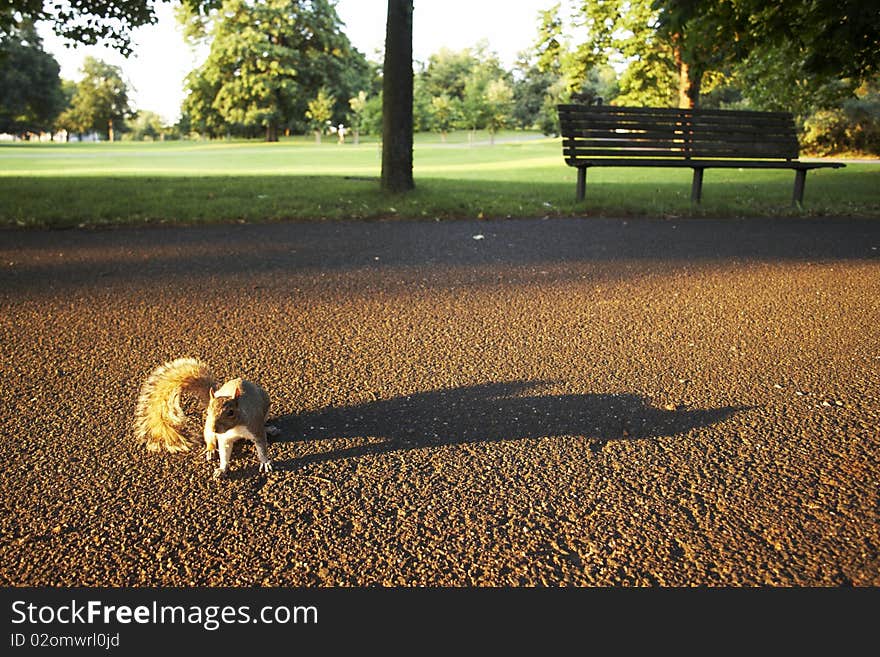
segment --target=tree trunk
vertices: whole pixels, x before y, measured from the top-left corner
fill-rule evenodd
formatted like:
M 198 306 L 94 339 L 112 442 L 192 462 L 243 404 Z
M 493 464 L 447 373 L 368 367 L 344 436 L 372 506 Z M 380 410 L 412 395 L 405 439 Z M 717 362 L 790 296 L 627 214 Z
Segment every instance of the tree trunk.
M 266 136 L 265 138 L 267 142 L 276 142 L 279 140 L 278 135 L 278 131 L 276 122 L 269 122 L 266 126 Z
M 675 61 L 679 71 L 679 107 L 692 109 L 699 107 L 700 94 L 701 90 L 702 72 L 698 67 L 692 65 L 683 58 L 680 46 L 676 43 L 675 48 Z
M 354 129 L 353 134 L 353 145 L 359 145 L 359 131 L 358 129 Z
M 403 192 L 414 189 L 413 172 L 413 92 L 412 37 L 413 0 L 388 0 L 385 49 L 383 69 L 383 137 L 381 187 L 384 191 Z
M 316 144 L 321 144 L 321 131 L 319 130 L 314 131 L 315 136 L 315 140 Z
M 114 142 L 114 135 L 113 120 L 111 119 L 109 120 L 108 121 L 108 136 L 110 143 Z

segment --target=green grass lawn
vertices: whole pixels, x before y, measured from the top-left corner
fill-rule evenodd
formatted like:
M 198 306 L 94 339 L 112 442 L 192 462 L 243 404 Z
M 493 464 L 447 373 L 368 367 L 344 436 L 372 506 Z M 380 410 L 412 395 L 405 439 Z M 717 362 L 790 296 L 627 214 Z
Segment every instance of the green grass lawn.
M 790 206 L 794 172 L 710 169 L 705 174 L 702 206 L 690 207 L 690 169 L 599 168 L 589 170 L 586 202 L 574 201 L 576 171 L 563 163 L 560 140 L 522 132 L 503 132 L 490 147 L 486 133 L 477 133 L 471 146 L 467 133 L 452 133 L 445 144 L 434 134 L 417 135 L 414 153 L 416 190 L 406 195 L 386 195 L 377 188 L 381 164 L 380 147 L 374 139 L 340 145 L 328 137 L 318 146 L 312 138 L 296 137 L 273 143 L 242 141 L 87 144 L 0 144 L 0 226 L 66 226 L 170 222 L 181 223 L 341 219 L 348 218 L 422 218 L 582 216 L 880 216 L 880 164 L 850 164 L 844 169 L 809 172 L 803 209 Z

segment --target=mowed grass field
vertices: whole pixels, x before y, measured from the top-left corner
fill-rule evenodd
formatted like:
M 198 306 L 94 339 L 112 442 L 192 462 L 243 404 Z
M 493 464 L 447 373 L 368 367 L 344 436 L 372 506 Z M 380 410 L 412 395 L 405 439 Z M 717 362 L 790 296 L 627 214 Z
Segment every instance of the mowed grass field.
M 575 202 L 576 171 L 563 162 L 561 140 L 523 132 L 501 132 L 491 146 L 485 133 L 477 133 L 472 145 L 464 132 L 451 134 L 444 144 L 437 134 L 417 134 L 414 152 L 415 191 L 400 196 L 380 192 L 381 151 L 375 139 L 341 145 L 328 136 L 319 146 L 309 137 L 288 138 L 276 143 L 243 140 L 78 144 L 0 144 L 0 225 L 32 227 L 100 226 L 117 224 L 404 218 L 436 219 L 565 216 L 880 216 L 880 164 L 851 162 L 844 169 L 809 172 L 803 209 L 791 206 L 793 171 L 709 170 L 705 174 L 702 206 L 690 206 L 691 169 L 599 168 L 589 170 L 586 201 Z

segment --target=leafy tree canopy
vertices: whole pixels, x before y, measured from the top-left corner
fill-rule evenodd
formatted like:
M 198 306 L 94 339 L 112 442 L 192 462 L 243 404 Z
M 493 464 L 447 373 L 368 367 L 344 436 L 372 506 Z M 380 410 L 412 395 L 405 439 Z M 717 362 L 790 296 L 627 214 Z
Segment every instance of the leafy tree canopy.
M 48 21 L 58 35 L 74 42 L 90 45 L 103 43 L 118 50 L 125 55 L 131 54 L 130 32 L 133 28 L 156 23 L 154 8 L 157 0 L 69 0 L 65 2 L 45 2 L 41 0 L 7 0 L 0 9 L 0 33 L 9 33 L 23 22 Z
M 725 53 L 728 60 L 743 61 L 756 49 L 786 46 L 798 51 L 803 59 L 803 69 L 810 74 L 865 81 L 880 73 L 880 14 L 875 3 L 858 0 L 787 0 L 783 2 L 767 2 L 763 0 L 654 0 L 653 7 L 658 13 L 658 28 L 667 35 L 689 31 L 692 35 L 691 51 L 699 47 Z
M 65 105 L 65 100 L 59 76 L 59 66 L 54 57 L 43 51 L 40 39 L 31 22 L 21 22 L 0 40 L 0 132 L 16 133 L 45 131 L 51 129 L 53 122 Z
M 96 131 L 108 135 L 112 142 L 114 138 L 114 128 L 122 126 L 124 120 L 132 115 L 128 97 L 128 88 L 123 78 L 121 70 L 117 67 L 92 57 L 86 57 L 82 66 L 83 79 L 78 83 L 70 106 L 59 118 L 59 125 L 72 132 L 82 133 Z
M 184 107 L 197 124 L 213 129 L 219 127 L 265 128 L 267 139 L 276 140 L 278 126 L 302 127 L 308 98 L 313 98 L 322 87 L 327 87 L 334 98 L 334 112 L 342 116 L 349 110 L 347 99 L 368 85 L 368 66 L 364 57 L 351 44 L 341 30 L 341 22 L 332 3 L 325 0 L 267 0 L 258 4 L 242 0 L 224 0 L 218 9 L 202 14 L 184 13 L 183 17 L 189 37 L 210 40 L 210 53 L 202 67 L 190 75 L 187 83 L 189 95 Z

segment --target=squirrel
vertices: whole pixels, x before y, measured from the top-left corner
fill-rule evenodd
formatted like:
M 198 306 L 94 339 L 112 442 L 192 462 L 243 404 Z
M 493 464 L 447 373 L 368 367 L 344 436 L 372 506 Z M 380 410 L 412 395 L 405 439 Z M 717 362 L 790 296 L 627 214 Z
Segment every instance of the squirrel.
M 187 418 L 180 405 L 181 394 L 185 392 L 195 395 L 207 411 L 204 427 L 204 434 L 206 459 L 210 464 L 215 453 L 219 453 L 219 466 L 214 472 L 214 478 L 226 476 L 234 443 L 242 438 L 254 442 L 260 464 L 259 472 L 272 472 L 273 466 L 267 451 L 267 434 L 274 436 L 281 432 L 276 427 L 266 424 L 270 403 L 268 393 L 257 384 L 241 378 L 234 378 L 220 385 L 206 364 L 196 358 L 184 357 L 161 364 L 152 371 L 142 385 L 135 410 L 134 431 L 136 438 L 151 451 L 167 450 L 171 452 L 190 451 L 191 441 L 180 432 Z

